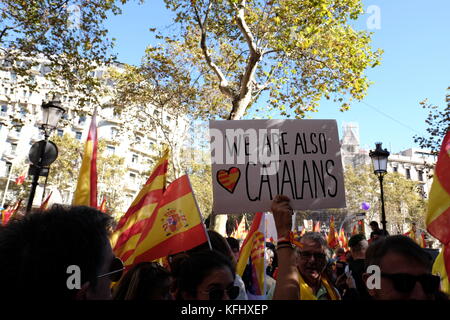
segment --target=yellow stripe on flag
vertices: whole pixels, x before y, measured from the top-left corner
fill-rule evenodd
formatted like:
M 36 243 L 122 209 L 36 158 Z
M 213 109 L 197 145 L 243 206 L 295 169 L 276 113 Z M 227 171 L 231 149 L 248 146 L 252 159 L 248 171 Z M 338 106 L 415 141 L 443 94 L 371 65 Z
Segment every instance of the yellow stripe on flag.
M 444 261 L 444 257 L 443 252 L 444 254 L 444 248 L 442 248 L 433 265 L 432 272 L 435 275 L 439 275 L 441 278 L 441 291 L 446 293 L 450 295 L 450 286 L 448 277 Z
M 429 225 L 444 212 L 450 208 L 450 196 L 447 192 L 442 186 L 438 179 L 434 178 L 432 186 L 429 194 L 428 207 L 428 213 L 426 219 L 426 224 Z

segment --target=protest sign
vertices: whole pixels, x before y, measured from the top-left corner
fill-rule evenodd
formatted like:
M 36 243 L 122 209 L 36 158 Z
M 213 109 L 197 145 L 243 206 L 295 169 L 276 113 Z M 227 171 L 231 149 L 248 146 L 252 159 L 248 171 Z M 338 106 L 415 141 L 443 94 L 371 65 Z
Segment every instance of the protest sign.
M 213 212 L 217 214 L 248 213 L 262 211 L 270 211 L 271 202 L 277 194 L 283 194 L 291 198 L 291 205 L 294 210 L 337 208 L 346 207 L 342 165 L 336 120 L 227 120 L 225 121 L 210 121 L 213 191 L 214 204 Z

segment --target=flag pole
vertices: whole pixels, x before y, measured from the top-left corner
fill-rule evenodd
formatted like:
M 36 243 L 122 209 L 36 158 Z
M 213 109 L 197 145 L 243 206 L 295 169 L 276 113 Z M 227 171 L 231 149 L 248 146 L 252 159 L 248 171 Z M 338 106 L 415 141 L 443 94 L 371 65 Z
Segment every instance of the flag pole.
M 204 223 L 203 220 L 201 212 L 196 199 L 195 194 L 190 181 L 189 176 L 185 170 L 185 172 L 186 176 L 189 183 L 190 188 L 192 192 L 195 204 L 200 218 L 201 223 L 207 239 L 210 250 L 213 250 L 212 247 L 209 236 Z
M 4 204 L 5 204 L 6 197 L 8 190 L 11 177 L 14 165 L 14 163 L 11 164 L 10 172 L 9 172 L 7 181 L 5 189 L 3 196 L 2 203 L 1 202 L 1 207 L 4 208 Z

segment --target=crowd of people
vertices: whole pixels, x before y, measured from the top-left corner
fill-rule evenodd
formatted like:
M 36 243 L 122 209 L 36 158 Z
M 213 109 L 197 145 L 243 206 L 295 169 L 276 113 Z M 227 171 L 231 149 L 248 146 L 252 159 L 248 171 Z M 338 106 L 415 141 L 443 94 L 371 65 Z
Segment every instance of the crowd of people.
M 226 238 L 214 231 L 208 230 L 209 241 L 188 251 L 169 256 L 164 264 L 157 262 L 141 262 L 126 270 L 121 260 L 114 256 L 109 239 L 113 226 L 112 217 L 92 208 L 55 206 L 49 210 L 34 212 L 0 227 L 0 299 L 50 299 L 101 300 L 105 299 L 128 300 L 249 300 L 257 299 L 251 289 L 253 278 L 248 267 L 242 276 L 235 274 L 241 243 L 233 238 Z M 363 234 L 352 235 L 348 243 L 350 250 L 331 250 L 322 234 L 315 232 L 306 232 L 297 243 L 291 242 L 292 212 L 287 196 L 277 196 L 271 204 L 278 236 L 277 244 L 266 243 L 266 286 L 265 299 L 284 300 L 447 300 L 447 295 L 440 291 L 440 277 L 431 273 L 433 258 L 410 238 L 402 235 L 389 236 L 374 225 L 371 239 L 366 239 Z

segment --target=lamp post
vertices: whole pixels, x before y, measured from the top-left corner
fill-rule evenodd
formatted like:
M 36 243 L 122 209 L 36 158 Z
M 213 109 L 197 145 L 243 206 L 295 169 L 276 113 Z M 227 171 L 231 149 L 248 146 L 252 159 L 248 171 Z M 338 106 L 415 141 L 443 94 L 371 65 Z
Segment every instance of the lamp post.
M 373 165 L 375 175 L 377 175 L 380 182 L 381 199 L 382 207 L 382 220 L 381 222 L 383 226 L 383 230 L 386 231 L 386 220 L 384 204 L 383 182 L 383 178 L 387 171 L 387 166 L 388 158 L 390 154 L 386 149 L 383 150 L 381 146 L 383 144 L 379 142 L 376 145 L 376 149 L 370 151 L 369 156 L 371 157 Z
M 56 128 L 59 121 L 65 110 L 60 105 L 60 101 L 51 101 L 47 103 L 43 102 L 41 106 L 42 110 L 42 118 L 41 129 L 43 130 L 45 139 L 33 144 L 30 150 L 29 157 L 32 164 L 30 167 L 30 173 L 33 177 L 29 198 L 26 211 L 27 215 L 31 210 L 38 182 L 40 176 L 47 176 L 49 171 L 48 166 L 56 160 L 58 154 L 58 150 L 55 144 L 48 139 L 52 131 Z

